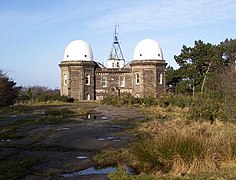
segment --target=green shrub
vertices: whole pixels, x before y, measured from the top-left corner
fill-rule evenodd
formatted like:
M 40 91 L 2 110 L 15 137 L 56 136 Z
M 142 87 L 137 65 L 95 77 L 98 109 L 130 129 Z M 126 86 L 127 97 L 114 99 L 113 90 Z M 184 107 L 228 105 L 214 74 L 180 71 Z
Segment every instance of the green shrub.
M 132 105 L 138 104 L 139 105 L 143 105 L 148 107 L 157 105 L 158 104 L 158 100 L 157 99 L 153 97 L 137 98 L 134 97 L 130 94 L 126 94 L 122 96 L 108 96 L 104 98 L 102 102 L 105 104 L 117 106 Z
M 213 123 L 216 119 L 217 118 L 222 117 L 223 112 L 222 111 L 222 104 L 220 100 L 212 94 L 199 94 L 195 95 L 189 109 L 188 116 L 189 119 L 198 120 L 209 120 Z
M 192 98 L 191 96 L 175 95 L 168 95 L 170 96 L 165 96 L 160 99 L 159 102 L 160 106 L 162 107 L 166 107 L 171 106 L 169 105 L 176 106 L 182 108 L 188 107 L 190 106 L 192 102 Z
M 73 103 L 74 101 L 74 99 L 66 96 L 61 96 L 57 94 L 41 94 L 43 95 L 39 95 L 35 97 L 31 97 L 27 95 L 23 95 L 18 98 L 16 102 L 16 104 L 33 103 L 42 102 L 46 103 L 47 102 L 54 102 L 56 101 L 68 103 Z
M 66 96 L 54 95 L 50 95 L 44 94 L 36 97 L 36 101 L 41 102 L 55 101 L 68 102 L 74 102 L 74 99 Z

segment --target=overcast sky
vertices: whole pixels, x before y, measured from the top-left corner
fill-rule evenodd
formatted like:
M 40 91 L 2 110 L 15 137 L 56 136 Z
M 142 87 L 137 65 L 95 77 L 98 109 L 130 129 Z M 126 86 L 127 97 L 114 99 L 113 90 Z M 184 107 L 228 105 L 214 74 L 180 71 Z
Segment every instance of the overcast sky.
M 86 41 L 91 45 L 95 60 L 105 64 L 107 59 L 112 42 L 112 38 L 116 21 L 119 26 L 118 31 L 122 49 L 126 62 L 131 61 L 136 44 L 147 37 L 158 41 L 164 53 L 164 57 L 169 65 L 177 67 L 173 57 L 174 55 L 178 55 L 183 45 L 192 47 L 195 40 L 202 40 L 216 45 L 227 38 L 236 38 L 236 0 L 199 0 L 195 1 L 191 0 L 137 0 L 133 1 L 123 0 L 46 0 L 0 0 L 0 68 L 12 79 L 22 86 L 36 85 L 45 86 L 51 88 L 60 88 L 60 70 L 58 65 L 63 57 L 66 46 L 73 40 L 80 39 Z

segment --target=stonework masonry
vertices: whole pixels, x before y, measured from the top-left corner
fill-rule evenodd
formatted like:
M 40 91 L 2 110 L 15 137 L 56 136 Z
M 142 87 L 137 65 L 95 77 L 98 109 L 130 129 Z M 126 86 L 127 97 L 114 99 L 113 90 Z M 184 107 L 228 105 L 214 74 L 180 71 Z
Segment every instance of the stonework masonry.
M 131 94 L 136 97 L 158 97 L 162 96 L 165 91 L 165 74 L 166 62 L 162 60 L 147 60 L 143 61 L 139 60 L 135 61 L 135 60 L 128 65 L 121 69 L 117 69 L 107 68 L 98 63 L 91 61 L 62 61 L 59 65 L 61 69 L 61 95 L 68 96 L 78 100 L 101 100 L 107 96 L 121 96 L 127 93 Z
M 67 96 L 79 100 L 101 100 L 107 96 L 121 96 L 128 93 L 135 97 L 155 97 L 157 98 L 162 96 L 165 92 L 165 72 L 167 63 L 163 58 L 163 54 L 159 44 L 155 40 L 147 39 L 140 41 L 137 45 L 134 52 L 134 59 L 129 63 L 125 65 L 122 53 L 118 41 L 117 34 L 115 34 L 114 43 L 112 47 L 119 49 L 121 56 L 117 54 L 113 55 L 110 53 L 108 67 L 106 67 L 100 63 L 93 60 L 93 55 L 91 47 L 87 42 L 80 40 L 72 41 L 67 47 L 64 54 L 64 58 L 59 64 L 61 71 L 61 95 Z M 117 52 L 117 49 L 113 49 L 111 52 Z

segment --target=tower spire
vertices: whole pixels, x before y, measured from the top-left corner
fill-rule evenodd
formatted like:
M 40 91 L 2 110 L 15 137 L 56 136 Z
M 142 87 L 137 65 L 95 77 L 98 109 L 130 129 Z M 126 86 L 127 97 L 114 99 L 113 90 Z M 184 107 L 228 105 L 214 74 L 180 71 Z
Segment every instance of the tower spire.
M 123 68 L 124 66 L 125 61 L 123 55 L 118 39 L 117 26 L 118 28 L 117 22 L 114 29 L 113 38 L 112 46 L 109 53 L 108 62 L 108 68 Z

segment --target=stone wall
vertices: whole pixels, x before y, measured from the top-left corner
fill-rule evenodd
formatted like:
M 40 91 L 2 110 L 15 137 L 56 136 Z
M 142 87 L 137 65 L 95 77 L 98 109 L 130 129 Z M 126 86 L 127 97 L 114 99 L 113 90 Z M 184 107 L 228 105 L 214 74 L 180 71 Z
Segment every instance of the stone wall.
M 134 80 L 132 81 L 134 82 L 133 86 L 132 95 L 138 97 L 150 97 L 148 96 L 156 97 L 160 97 L 165 91 L 165 80 L 164 82 L 165 76 L 165 72 L 166 62 L 162 60 L 137 60 L 131 62 L 132 74 Z M 139 74 L 139 83 L 137 83 L 137 74 Z M 160 74 L 162 74 L 162 81 L 160 84 Z
M 95 98 L 95 69 L 96 63 L 92 61 L 62 61 L 59 65 L 61 68 L 61 95 L 63 95 L 71 97 L 78 100 L 94 100 Z M 86 74 L 90 75 L 89 79 L 89 83 L 86 83 Z
M 99 70 L 95 72 L 96 80 L 96 99 L 102 99 L 106 96 L 119 96 L 125 93 L 131 93 L 132 91 L 132 75 L 130 71 L 130 69 L 126 70 L 121 70 L 108 69 L 104 70 Z M 123 83 L 121 85 L 121 78 L 123 79 Z
M 62 61 L 59 65 L 61 69 L 61 95 L 68 96 L 78 100 L 100 100 L 107 96 L 121 96 L 126 93 L 129 93 L 136 97 L 158 97 L 162 96 L 165 91 L 165 74 L 166 62 L 162 60 L 135 60 L 130 62 L 130 68 L 116 69 L 108 69 L 104 67 L 93 61 Z

